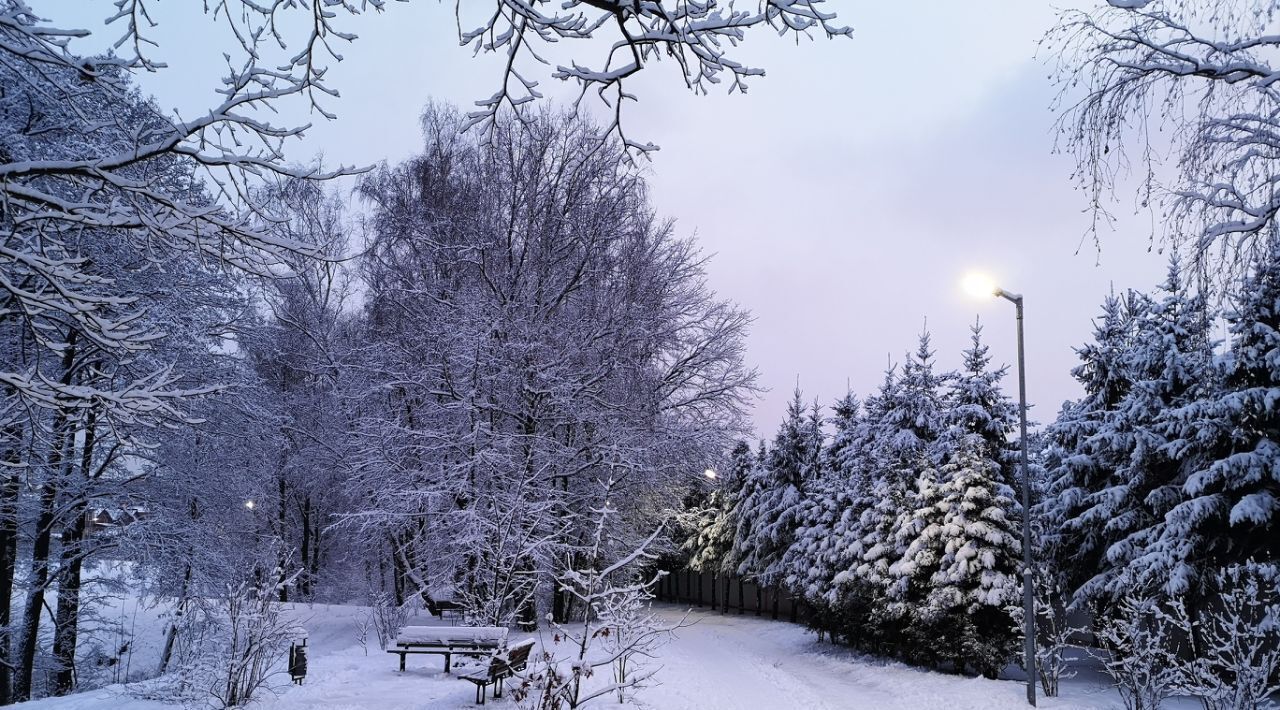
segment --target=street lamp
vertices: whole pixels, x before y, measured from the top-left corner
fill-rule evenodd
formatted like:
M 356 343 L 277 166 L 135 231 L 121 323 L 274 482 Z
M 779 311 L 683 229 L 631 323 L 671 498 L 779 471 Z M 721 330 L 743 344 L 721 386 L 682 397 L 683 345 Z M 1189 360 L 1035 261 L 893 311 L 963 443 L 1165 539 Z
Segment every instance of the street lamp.
M 704 475 L 709 479 L 713 481 L 717 479 L 717 473 L 713 468 L 708 468 L 704 471 Z
M 1027 415 L 1023 324 L 1024 318 L 1022 295 L 1005 291 L 988 278 L 978 274 L 971 274 L 965 277 L 963 284 L 966 291 L 977 297 L 997 296 L 1012 302 L 1016 308 L 1021 458 L 1022 476 L 1022 521 L 1024 633 L 1025 666 L 1028 674 L 1027 685 L 1027 699 L 1030 705 L 1036 706 L 1035 623 L 1033 581 L 1033 570 L 1031 556 L 1030 514 L 1030 480 L 1028 462 Z
M 255 502 L 252 500 L 247 500 L 244 504 L 245 509 L 253 510 L 255 507 Z

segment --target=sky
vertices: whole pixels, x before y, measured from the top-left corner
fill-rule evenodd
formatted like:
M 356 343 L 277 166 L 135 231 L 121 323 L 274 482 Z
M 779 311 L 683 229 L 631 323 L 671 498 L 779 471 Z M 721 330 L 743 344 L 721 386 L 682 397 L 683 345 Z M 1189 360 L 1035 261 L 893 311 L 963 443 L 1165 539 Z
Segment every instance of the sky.
M 1073 188 L 1071 158 L 1055 153 L 1054 85 L 1039 39 L 1056 19 L 1050 4 L 1020 0 L 933 1 L 912 3 L 832 2 L 853 38 L 797 42 L 756 31 L 742 44 L 740 58 L 767 71 L 744 95 L 692 95 L 670 62 L 649 66 L 628 86 L 639 98 L 626 115 L 630 137 L 660 145 L 646 169 L 654 207 L 709 253 L 708 282 L 719 294 L 754 313 L 747 358 L 759 369 L 763 391 L 752 414 L 757 435 L 772 436 L 797 385 L 807 400 L 827 405 L 850 389 L 862 396 L 875 392 L 886 367 L 914 351 L 921 331 L 929 330 L 940 368 L 957 368 L 976 318 L 996 363 L 1015 363 L 1015 309 L 1002 299 L 972 300 L 959 287 L 964 274 L 978 270 L 1025 297 L 1027 385 L 1033 420 L 1049 422 L 1062 402 L 1081 394 L 1070 374 L 1077 347 L 1088 340 L 1100 302 L 1110 289 L 1149 288 L 1161 281 L 1167 259 L 1149 239 L 1153 225 L 1122 193 L 1113 210 L 1120 218 L 1095 247 L 1085 195 Z M 431 99 L 466 108 L 495 91 L 502 65 L 458 45 L 452 4 L 419 0 L 347 23 L 359 36 L 327 78 L 342 94 L 325 106 L 339 117 L 330 122 L 317 115 L 305 138 L 291 145 L 289 157 L 302 163 L 322 153 L 326 164 L 368 165 L 407 158 L 422 148 L 417 117 Z M 188 115 L 212 104 L 227 34 L 189 2 L 151 4 L 156 54 L 169 68 L 139 77 L 140 86 L 162 105 Z M 114 12 L 111 0 L 34 0 L 31 6 L 60 25 L 94 30 L 85 50 L 120 34 L 101 23 Z M 547 79 L 539 87 L 554 100 L 571 92 Z M 593 60 L 602 47 L 587 43 L 571 49 Z M 1017 396 L 1013 368 L 1005 389 Z

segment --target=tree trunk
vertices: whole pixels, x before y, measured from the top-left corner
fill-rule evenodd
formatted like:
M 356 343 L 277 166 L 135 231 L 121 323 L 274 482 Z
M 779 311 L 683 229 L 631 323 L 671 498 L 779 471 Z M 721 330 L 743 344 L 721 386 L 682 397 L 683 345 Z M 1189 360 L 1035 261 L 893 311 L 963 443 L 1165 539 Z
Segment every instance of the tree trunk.
M 168 629 L 159 666 L 159 674 L 165 674 L 171 662 L 176 641 L 187 606 L 189 590 L 192 574 L 192 567 L 188 564 L 184 570 L 183 581 L 179 593 L 173 620 Z
M 46 588 L 49 582 L 49 559 L 58 488 L 54 480 L 55 474 L 51 472 L 41 487 L 40 504 L 32 552 L 32 568 L 21 627 L 22 631 L 18 663 L 18 673 L 14 695 L 16 702 L 28 701 L 31 696 L 40 618 L 43 611 Z M 68 438 L 64 433 L 54 437 L 57 454 L 50 457 L 50 469 L 57 470 L 61 468 L 62 450 Z M 65 430 L 65 423 L 58 427 Z
M 312 528 L 311 556 L 309 560 L 304 557 L 304 564 L 308 564 L 309 568 L 308 583 L 308 589 L 314 592 L 315 587 L 318 583 L 321 564 L 322 540 L 322 530 L 319 512 L 313 506 L 311 513 L 313 519 Z
M 305 494 L 301 510 L 301 533 L 300 550 L 303 573 L 299 576 L 298 589 L 302 599 L 310 599 L 312 591 L 311 568 L 311 561 L 312 509 L 310 496 Z
M 565 596 L 558 579 L 553 581 L 552 608 L 552 618 L 555 623 L 563 623 L 566 621 Z
M 393 536 L 388 535 L 388 543 L 391 554 L 392 566 L 392 575 L 393 595 L 396 606 L 399 607 L 404 604 L 405 598 L 404 579 L 406 574 L 401 556 L 398 552 L 396 540 Z
M 55 415 L 52 429 L 53 439 L 48 459 L 45 479 L 40 489 L 39 506 L 32 552 L 32 562 L 21 629 L 22 634 L 17 665 L 18 674 L 14 684 L 14 701 L 23 702 L 31 698 L 35 659 L 40 621 L 43 610 L 46 590 L 49 580 L 49 556 L 60 480 L 66 476 L 64 469 L 68 448 L 74 444 L 74 436 L 70 435 L 71 424 L 65 409 L 59 409 Z M 69 344 L 63 356 L 63 375 L 60 382 L 66 387 L 72 383 L 76 352 L 75 335 L 73 331 L 68 338 Z
M 61 565 L 58 579 L 59 589 L 56 610 L 52 653 L 56 666 L 52 694 L 58 696 L 71 693 L 75 684 L 75 657 L 78 634 L 78 622 L 84 553 L 83 544 L 86 525 L 88 500 L 86 486 L 68 512 L 68 521 L 63 529 L 61 545 Z M 82 480 L 87 484 L 91 477 L 96 436 L 96 410 L 90 410 L 85 424 L 80 467 Z
M 84 536 L 86 516 L 85 505 L 79 504 L 73 510 L 74 520 L 63 529 L 62 554 L 63 567 L 59 575 L 59 586 L 56 610 L 54 640 L 52 651 L 56 666 L 52 693 L 56 696 L 66 695 L 73 690 L 75 683 L 75 654 L 78 635 L 78 620 L 83 561 L 81 544 Z
M 278 561 L 279 588 L 278 593 L 279 601 L 283 603 L 288 602 L 288 588 L 283 582 L 287 577 L 285 550 L 287 515 L 286 504 L 287 487 L 282 465 L 281 471 L 278 476 L 278 509 L 277 532 L 279 548 Z
M 537 585 L 535 584 L 528 588 L 518 603 L 517 612 L 517 618 L 518 626 L 521 631 L 528 632 L 537 631 L 539 618 L 537 608 L 536 593 Z M 521 563 L 521 573 L 531 575 L 536 573 L 532 560 L 523 559 Z
M 13 677 L 11 651 L 12 596 L 16 569 L 18 534 L 17 505 L 21 483 L 21 477 L 18 466 L 21 460 L 22 427 L 13 424 L 4 431 L 4 446 L 3 461 L 0 465 L 0 530 L 0 706 L 13 703 Z

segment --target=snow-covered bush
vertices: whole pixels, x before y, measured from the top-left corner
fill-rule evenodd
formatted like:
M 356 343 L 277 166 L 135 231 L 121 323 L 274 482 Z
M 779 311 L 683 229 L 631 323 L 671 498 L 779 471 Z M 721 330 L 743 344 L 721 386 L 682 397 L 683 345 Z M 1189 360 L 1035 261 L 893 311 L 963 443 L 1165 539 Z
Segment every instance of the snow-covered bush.
M 635 687 L 650 674 L 643 661 L 653 657 L 653 652 L 667 640 L 664 625 L 653 613 L 650 604 L 654 596 L 653 592 L 663 572 L 643 583 L 617 589 L 599 599 L 596 605 L 600 630 L 598 634 L 600 647 L 613 659 L 612 669 L 619 702 L 625 702 L 627 690 Z
M 1280 691 L 1280 587 L 1280 574 L 1275 565 L 1249 562 L 1220 572 L 1215 577 L 1216 596 L 1207 602 L 1208 610 L 1200 616 L 1194 636 L 1197 646 L 1195 659 L 1188 664 L 1183 684 L 1184 692 L 1201 698 L 1207 710 L 1250 710 L 1280 707 L 1272 698 Z
M 192 598 L 183 613 L 174 616 L 172 625 L 166 635 L 166 659 L 157 677 L 128 686 L 131 694 L 137 697 L 188 706 L 227 708 L 243 706 L 273 688 L 273 679 L 285 670 L 289 642 L 298 632 L 296 619 L 284 617 L 278 600 L 279 586 L 293 583 L 294 577 L 280 578 L 277 570 L 271 575 L 272 581 L 264 582 L 260 575 L 250 574 L 241 579 L 226 582 L 215 596 Z
M 1174 694 L 1197 696 L 1208 710 L 1254 710 L 1279 707 L 1272 698 L 1280 689 L 1280 574 L 1274 565 L 1249 562 L 1217 572 L 1209 594 L 1200 599 L 1193 611 L 1184 600 L 1126 599 L 1120 604 L 1120 614 L 1102 625 L 1100 639 L 1112 654 L 1105 664 L 1128 708 L 1142 710 L 1157 708 L 1163 699 Z
M 241 707 L 269 688 L 272 677 L 282 672 L 289 641 L 296 626 L 292 621 L 282 618 L 279 604 L 275 600 L 278 584 L 264 586 L 250 582 L 228 585 L 227 593 L 221 602 L 223 628 L 214 655 L 216 661 L 215 674 L 210 693 L 220 708 Z
M 406 624 L 411 612 L 409 603 L 401 604 L 396 604 L 392 594 L 383 591 L 370 593 L 368 619 L 374 628 L 380 648 L 385 650 L 396 637 L 402 627 Z
M 360 645 L 365 656 L 368 656 L 368 638 L 370 629 L 374 627 L 373 622 L 373 614 L 371 608 L 360 614 L 353 623 L 354 628 L 353 630 L 357 643 Z
M 1069 613 L 1069 596 L 1051 560 L 1042 560 L 1038 567 L 1034 582 L 1036 619 L 1036 667 L 1042 690 L 1047 697 L 1055 697 L 1059 695 L 1060 681 L 1075 676 L 1065 652 L 1068 648 L 1074 648 L 1073 637 L 1085 629 L 1071 625 Z
M 597 520 L 592 544 L 582 551 L 584 559 L 596 560 L 596 566 L 580 565 L 567 571 L 562 580 L 563 592 L 573 598 L 581 612 L 581 620 L 559 623 L 548 615 L 552 637 L 540 644 L 542 652 L 532 660 L 520 683 L 513 688 L 513 696 L 522 708 L 530 710 L 553 710 L 582 707 L 598 699 L 613 696 L 623 703 L 628 692 L 649 680 L 658 669 L 643 664 L 673 631 L 685 625 L 683 620 L 666 625 L 650 608 L 653 590 L 664 573 L 648 573 L 644 568 L 658 556 L 650 550 L 662 531 L 660 527 L 631 552 L 617 556 L 609 555 L 609 531 L 618 512 L 608 504 L 607 488 L 604 504 L 592 511 Z M 599 671 L 612 673 L 610 682 L 591 681 Z
M 1098 638 L 1106 652 L 1102 659 L 1104 667 L 1118 691 L 1127 710 L 1158 710 L 1164 700 L 1178 693 L 1185 676 L 1183 657 L 1188 630 L 1179 622 L 1181 605 L 1150 598 L 1126 597 L 1120 601 L 1114 614 L 1100 623 Z

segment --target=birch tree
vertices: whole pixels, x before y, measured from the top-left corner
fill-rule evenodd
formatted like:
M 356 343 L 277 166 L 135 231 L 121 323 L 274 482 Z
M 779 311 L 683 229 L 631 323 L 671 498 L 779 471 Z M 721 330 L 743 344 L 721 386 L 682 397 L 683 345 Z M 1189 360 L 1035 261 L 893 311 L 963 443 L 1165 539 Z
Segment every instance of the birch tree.
M 1097 227 L 1110 221 L 1115 188 L 1135 169 L 1138 179 L 1137 207 L 1154 211 L 1164 231 L 1152 236 L 1189 246 L 1182 253 L 1207 268 L 1218 260 L 1239 274 L 1275 227 L 1280 195 L 1275 189 L 1278 107 L 1276 50 L 1280 43 L 1273 31 L 1277 7 L 1261 0 L 1111 0 L 1092 9 L 1064 11 L 1044 42 L 1058 60 L 1057 79 L 1063 91 L 1060 101 L 1062 147 L 1077 159 L 1076 178 L 1088 196 Z

